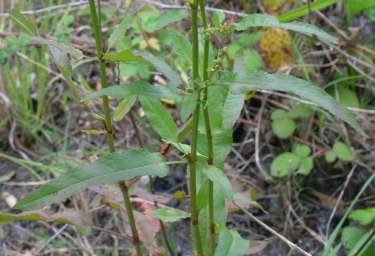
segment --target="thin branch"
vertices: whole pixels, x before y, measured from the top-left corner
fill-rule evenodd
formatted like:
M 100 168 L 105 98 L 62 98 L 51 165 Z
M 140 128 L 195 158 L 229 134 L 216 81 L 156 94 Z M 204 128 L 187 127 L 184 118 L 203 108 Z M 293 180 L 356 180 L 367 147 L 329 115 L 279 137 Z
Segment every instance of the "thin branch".
M 303 255 L 308 256 L 312 256 L 311 254 L 307 252 L 303 249 L 294 243 L 289 240 L 281 234 L 276 231 L 259 219 L 247 210 L 239 205 L 235 203 L 234 203 L 238 208 L 242 210 L 245 214 L 261 226 L 287 244 L 292 250 L 296 250 L 300 252 Z
M 83 0 L 81 1 L 75 2 L 66 4 L 56 5 L 44 8 L 33 10 L 29 10 L 21 12 L 22 14 L 27 15 L 39 15 L 48 12 L 66 9 L 69 8 L 76 8 L 84 6 L 88 4 L 88 2 L 87 0 Z M 10 15 L 10 13 L 0 13 L 0 17 L 9 17 Z

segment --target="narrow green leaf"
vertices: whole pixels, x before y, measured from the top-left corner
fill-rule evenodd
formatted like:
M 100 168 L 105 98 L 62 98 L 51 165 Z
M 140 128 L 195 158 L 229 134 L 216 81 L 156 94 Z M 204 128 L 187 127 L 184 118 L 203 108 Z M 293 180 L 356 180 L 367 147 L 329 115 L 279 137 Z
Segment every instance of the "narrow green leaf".
M 215 252 L 215 256 L 241 256 L 245 255 L 250 245 L 250 242 L 242 238 L 237 231 L 224 228 L 220 233 L 218 243 L 218 245 Z
M 295 9 L 290 10 L 286 12 L 279 16 L 278 17 L 279 20 L 283 22 L 287 22 L 292 21 L 298 18 L 308 15 L 310 10 L 313 12 L 319 10 L 326 8 L 332 5 L 336 4 L 337 0 L 317 0 L 312 2 L 311 2 L 309 7 L 309 4 L 305 4 Z
M 309 82 L 292 76 L 280 74 L 270 74 L 263 72 L 253 72 L 239 76 L 240 81 L 232 83 L 231 89 L 233 93 L 247 93 L 248 91 L 261 90 L 280 91 L 292 93 L 311 101 L 317 105 L 333 114 L 336 117 L 346 122 L 363 135 L 366 136 L 356 120 L 353 114 L 339 104 L 328 94 L 325 91 Z
M 0 212 L 0 225 L 6 224 L 18 221 L 38 221 L 55 222 L 61 224 L 70 224 L 80 226 L 86 226 L 91 225 L 91 221 L 88 216 L 80 212 L 76 211 L 65 211 L 53 214 L 47 213 L 39 210 L 37 211 L 29 211 L 18 214 L 12 214 L 8 213 Z
M 139 55 L 143 57 L 143 58 L 154 66 L 156 70 L 160 72 L 166 76 L 174 87 L 177 87 L 182 84 L 182 81 L 178 73 L 173 69 L 163 60 L 154 55 L 149 52 L 139 52 Z
M 221 188 L 224 192 L 225 198 L 229 200 L 233 198 L 233 192 L 231 184 L 229 180 L 222 170 L 221 170 L 214 166 L 207 166 L 209 167 L 203 169 L 202 171 L 204 175 L 215 184 L 221 187 Z
M 143 27 L 144 28 L 146 32 L 151 33 L 161 29 L 166 26 L 173 23 L 177 22 L 187 17 L 188 16 L 188 12 L 184 10 L 169 10 L 162 13 L 154 16 L 148 19 L 144 22 Z
M 108 154 L 90 165 L 81 167 L 62 175 L 24 198 L 16 205 L 15 209 L 28 209 L 41 207 L 53 203 L 59 202 L 89 187 L 94 185 L 111 184 L 123 180 L 128 180 L 138 176 L 149 175 L 164 176 L 168 173 L 168 168 L 159 153 L 152 153 L 146 150 L 131 150 L 121 153 L 116 153 Z
M 222 125 L 223 129 L 232 129 L 234 125 L 241 113 L 243 107 L 243 103 L 245 98 L 245 94 L 233 94 L 230 90 L 227 95 L 227 97 L 224 104 Z
M 137 96 L 131 95 L 126 97 L 119 103 L 119 104 L 114 111 L 113 115 L 113 119 L 116 123 L 117 122 L 123 119 L 126 114 L 127 114 L 134 104 L 136 102 Z
M 149 97 L 145 97 L 141 96 L 139 98 L 144 111 L 146 116 L 157 133 L 163 138 L 169 140 L 173 142 L 177 142 L 178 129 L 176 124 L 169 112 L 165 108 L 158 99 L 151 98 Z
M 116 46 L 117 44 L 125 34 L 126 32 L 130 27 L 134 19 L 134 16 L 132 15 L 128 15 L 124 17 L 120 24 L 115 27 L 108 40 L 108 49 L 110 49 Z
M 142 63 L 147 63 L 147 61 L 142 58 L 142 57 L 135 54 L 132 51 L 128 50 L 124 50 L 118 53 L 107 53 L 103 56 L 104 60 L 116 62 L 128 62 L 133 63 L 131 62 Z
M 139 80 L 126 85 L 112 86 L 93 93 L 84 99 L 86 100 L 90 100 L 98 97 L 107 96 L 119 98 L 122 98 L 130 96 L 143 96 L 161 99 L 159 98 L 178 99 L 180 95 L 178 95 L 167 88 L 163 86 L 154 86 L 143 80 Z
M 275 17 L 269 15 L 261 14 L 253 14 L 245 17 L 240 22 L 236 24 L 236 30 L 241 31 L 254 27 L 269 27 L 280 28 L 289 30 L 311 36 L 315 36 L 321 40 L 327 43 L 331 43 L 336 44 L 338 40 L 334 37 L 315 26 L 310 24 L 298 22 L 282 23 Z
M 12 9 L 10 13 L 10 17 L 17 25 L 22 31 L 28 34 L 34 36 L 38 34 L 37 29 L 35 21 L 32 17 L 27 17 L 21 13 L 21 12 L 17 6 L 16 8 Z
M 351 20 L 353 16 L 354 16 L 363 10 L 365 10 L 375 6 L 375 2 L 371 0 L 346 0 L 345 3 L 347 12 L 350 20 Z
M 178 221 L 182 219 L 189 218 L 190 216 L 190 214 L 184 211 L 174 208 L 161 208 L 152 211 L 152 215 L 157 218 L 164 222 L 174 222 Z

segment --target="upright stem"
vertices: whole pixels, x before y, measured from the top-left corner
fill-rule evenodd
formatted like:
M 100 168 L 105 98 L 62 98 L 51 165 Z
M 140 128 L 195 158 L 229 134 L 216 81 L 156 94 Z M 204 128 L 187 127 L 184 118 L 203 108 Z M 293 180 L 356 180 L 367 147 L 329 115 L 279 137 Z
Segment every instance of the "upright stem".
M 196 183 L 197 161 L 197 146 L 200 103 L 198 98 L 196 105 L 195 110 L 193 114 L 192 128 L 192 132 L 191 153 L 189 157 L 189 163 L 190 175 L 189 180 L 191 204 L 191 216 L 192 230 L 194 243 L 198 256 L 203 256 L 203 249 L 200 235 L 199 226 L 199 214 L 196 203 Z M 191 4 L 192 22 L 192 57 L 193 61 L 192 66 L 192 74 L 193 84 L 195 91 L 199 97 L 200 88 L 198 84 L 199 76 L 199 59 L 198 24 L 198 0 L 194 0 Z
M 95 0 L 89 0 L 90 12 L 91 19 L 92 23 L 92 29 L 95 35 L 96 47 L 97 55 L 99 63 L 99 69 L 102 88 L 108 87 L 108 81 L 106 72 L 105 67 L 105 62 L 103 58 L 104 52 L 103 43 L 100 20 L 96 9 Z M 130 224 L 133 238 L 133 243 L 136 250 L 137 256 L 141 256 L 142 254 L 140 241 L 133 212 L 133 208 L 130 199 L 128 188 L 126 182 L 119 182 L 118 184 L 122 192 L 128 217 L 129 223 Z M 106 136 L 107 142 L 110 152 L 115 152 L 113 129 L 108 97 L 103 95 L 102 99 L 102 103 L 105 120 L 105 128 L 107 132 Z
M 212 132 L 208 107 L 208 83 L 209 77 L 208 72 L 209 53 L 210 47 L 210 38 L 207 32 L 208 27 L 208 23 L 205 8 L 205 0 L 200 0 L 200 6 L 201 16 L 205 32 L 204 53 L 204 59 L 202 72 L 203 74 L 203 81 L 205 85 L 203 92 L 203 113 L 205 125 L 207 141 L 208 155 L 207 164 L 212 165 L 214 160 L 213 147 L 213 143 Z M 216 242 L 216 236 L 214 214 L 214 184 L 210 179 L 209 181 L 208 209 L 209 211 L 209 231 L 210 237 L 209 241 L 210 255 L 214 255 L 215 248 Z

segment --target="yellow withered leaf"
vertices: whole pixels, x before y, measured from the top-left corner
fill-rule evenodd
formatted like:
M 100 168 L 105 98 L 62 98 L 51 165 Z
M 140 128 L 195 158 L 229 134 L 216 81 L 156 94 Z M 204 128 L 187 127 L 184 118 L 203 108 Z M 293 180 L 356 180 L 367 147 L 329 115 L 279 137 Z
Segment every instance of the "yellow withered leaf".
M 285 30 L 277 28 L 269 28 L 271 29 L 266 29 L 259 43 L 259 49 L 263 57 L 265 63 L 268 68 L 274 71 L 279 69 L 284 66 L 291 64 L 294 60 L 293 56 L 292 45 L 292 38 L 289 32 Z

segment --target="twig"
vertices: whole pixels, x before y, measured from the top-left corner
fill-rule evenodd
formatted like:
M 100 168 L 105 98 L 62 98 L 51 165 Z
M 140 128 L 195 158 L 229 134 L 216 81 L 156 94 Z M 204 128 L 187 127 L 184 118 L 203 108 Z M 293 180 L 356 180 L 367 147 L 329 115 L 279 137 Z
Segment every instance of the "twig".
M 297 250 L 298 251 L 302 254 L 306 256 L 312 256 L 311 254 L 307 252 L 303 249 L 294 243 L 289 240 L 285 237 L 273 229 L 255 216 L 247 210 L 239 205 L 235 203 L 234 204 L 240 209 L 253 220 L 261 226 L 284 242 L 293 250 Z
M 255 142 L 255 156 L 256 164 L 259 169 L 266 179 L 271 179 L 271 178 L 265 170 L 260 162 L 260 154 L 259 150 L 260 140 L 260 134 L 262 118 L 266 102 L 267 98 L 265 98 L 262 102 L 262 104 L 258 114 L 258 121 L 256 129 Z
M 333 209 L 330 216 L 326 226 L 327 226 L 326 233 L 326 239 L 328 240 L 330 233 L 330 226 L 334 216 L 341 201 L 343 197 L 345 191 L 354 172 L 357 166 L 358 165 L 354 165 L 348 175 L 344 183 L 343 189 L 342 189 Z
M 30 10 L 21 12 L 22 14 L 27 15 L 37 15 L 42 14 L 44 13 L 58 10 L 71 8 L 76 7 L 80 7 L 88 4 L 88 1 L 86 0 L 82 0 L 84 1 L 80 1 L 66 4 L 56 5 L 44 8 L 34 10 Z M 9 17 L 10 15 L 10 13 L 0 13 L 0 17 Z
M 38 248 L 36 248 L 35 253 L 34 251 L 35 255 L 38 255 L 48 244 L 62 233 L 68 226 L 67 224 L 65 225 L 60 229 L 52 236 L 46 241 Z

